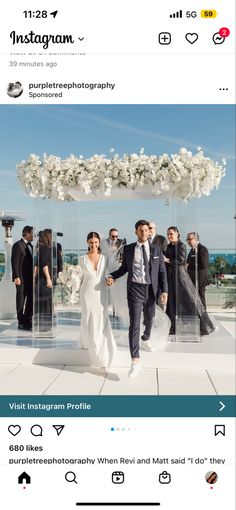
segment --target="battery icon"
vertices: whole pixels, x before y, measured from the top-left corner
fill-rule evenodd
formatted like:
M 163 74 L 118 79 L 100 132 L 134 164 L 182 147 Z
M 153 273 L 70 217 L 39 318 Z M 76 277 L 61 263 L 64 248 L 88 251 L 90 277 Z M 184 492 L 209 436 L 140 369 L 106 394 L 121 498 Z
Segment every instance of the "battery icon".
M 201 17 L 203 18 L 207 18 L 211 19 L 212 18 L 216 18 L 217 14 L 217 11 L 215 10 L 201 10 Z

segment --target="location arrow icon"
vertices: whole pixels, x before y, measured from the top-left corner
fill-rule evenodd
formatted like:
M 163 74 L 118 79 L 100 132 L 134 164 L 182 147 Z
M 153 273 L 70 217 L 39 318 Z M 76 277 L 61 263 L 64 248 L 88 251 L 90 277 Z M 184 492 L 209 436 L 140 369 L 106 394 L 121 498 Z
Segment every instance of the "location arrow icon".
M 63 430 L 65 426 L 66 425 L 53 425 L 53 427 L 56 431 L 58 436 L 60 435 Z
M 53 16 L 53 18 L 55 18 L 58 12 L 58 10 L 52 12 L 49 14 Z

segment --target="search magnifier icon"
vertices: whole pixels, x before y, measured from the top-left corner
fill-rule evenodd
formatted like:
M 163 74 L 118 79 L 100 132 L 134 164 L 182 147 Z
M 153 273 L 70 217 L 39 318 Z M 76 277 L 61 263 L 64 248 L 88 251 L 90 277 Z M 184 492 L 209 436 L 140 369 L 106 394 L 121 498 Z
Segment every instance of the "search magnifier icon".
M 72 471 L 68 471 L 65 475 L 65 477 L 66 481 L 70 483 L 71 482 L 75 482 L 77 484 L 76 478 L 76 474 Z

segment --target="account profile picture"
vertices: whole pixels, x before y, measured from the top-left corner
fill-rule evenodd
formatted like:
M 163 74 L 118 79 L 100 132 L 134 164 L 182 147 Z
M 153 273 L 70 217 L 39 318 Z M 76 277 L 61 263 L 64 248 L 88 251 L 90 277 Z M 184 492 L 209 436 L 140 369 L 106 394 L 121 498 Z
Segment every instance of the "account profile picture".
M 211 485 L 216 483 L 218 481 L 218 477 L 217 473 L 213 471 L 210 471 L 206 473 L 205 478 L 206 482 Z
M 16 81 L 18 82 L 11 82 L 8 84 L 7 91 L 8 96 L 9 96 L 12 98 L 17 98 L 21 96 L 23 92 L 23 87 L 21 83 L 22 82 Z

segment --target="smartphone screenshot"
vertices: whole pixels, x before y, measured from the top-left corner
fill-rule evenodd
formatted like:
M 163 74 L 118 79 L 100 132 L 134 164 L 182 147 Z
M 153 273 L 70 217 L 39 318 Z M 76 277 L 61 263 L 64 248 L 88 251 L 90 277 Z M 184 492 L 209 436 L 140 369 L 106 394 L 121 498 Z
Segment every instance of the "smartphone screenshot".
M 235 6 L 231 0 L 226 5 L 217 0 L 211 5 L 191 0 L 191 5 L 168 0 L 163 6 L 152 0 L 64 2 L 49 0 L 45 6 L 35 0 L 20 2 L 16 6 L 2 5 L 0 40 L 1 45 L 0 114 L 1 149 L 0 168 L 0 498 L 3 510 L 75 509 L 159 507 L 164 510 L 235 509 L 235 303 L 236 278 L 235 227 Z

